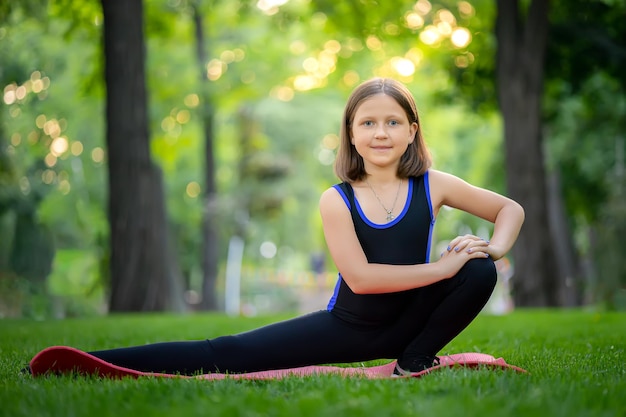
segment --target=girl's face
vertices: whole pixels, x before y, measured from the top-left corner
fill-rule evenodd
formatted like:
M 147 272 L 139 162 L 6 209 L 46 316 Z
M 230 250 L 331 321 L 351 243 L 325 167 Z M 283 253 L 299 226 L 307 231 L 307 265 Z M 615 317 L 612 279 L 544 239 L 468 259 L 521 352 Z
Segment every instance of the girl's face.
M 356 110 L 354 116 L 351 127 L 351 142 L 364 160 L 365 169 L 376 167 L 397 167 L 400 159 L 414 139 L 417 129 L 417 123 L 410 123 L 404 109 L 390 96 L 383 94 L 377 94 L 363 101 Z

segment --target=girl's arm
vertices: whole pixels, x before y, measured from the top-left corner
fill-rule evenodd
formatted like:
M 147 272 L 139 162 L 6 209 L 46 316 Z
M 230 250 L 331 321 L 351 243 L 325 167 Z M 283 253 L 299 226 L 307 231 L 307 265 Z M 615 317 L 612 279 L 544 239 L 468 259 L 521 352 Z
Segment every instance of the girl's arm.
M 332 258 L 343 278 L 352 291 L 358 294 L 369 294 L 402 291 L 428 285 L 453 276 L 470 259 L 487 257 L 486 253 L 478 247 L 471 251 L 463 250 L 451 252 L 434 263 L 411 265 L 394 265 L 369 263 L 361 247 L 355 232 L 353 222 L 349 211 L 344 201 L 335 188 L 330 188 L 322 194 L 320 201 L 320 210 L 326 242 Z
M 471 236 L 458 237 L 450 242 L 449 251 L 477 248 L 488 253 L 495 260 L 500 259 L 511 249 L 517 238 L 524 220 L 524 210 L 519 204 L 508 198 L 488 190 L 473 186 L 455 176 L 431 169 L 429 175 L 431 194 L 431 201 L 434 207 L 438 208 L 445 205 L 467 212 L 488 221 L 494 223 L 494 230 L 491 238 L 488 243 Z

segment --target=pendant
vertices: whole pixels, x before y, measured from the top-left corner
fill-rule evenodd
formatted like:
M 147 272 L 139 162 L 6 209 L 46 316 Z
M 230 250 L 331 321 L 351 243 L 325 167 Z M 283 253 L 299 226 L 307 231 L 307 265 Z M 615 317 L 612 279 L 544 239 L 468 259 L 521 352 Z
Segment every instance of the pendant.
M 387 213 L 387 221 L 392 221 L 395 217 L 392 213 Z

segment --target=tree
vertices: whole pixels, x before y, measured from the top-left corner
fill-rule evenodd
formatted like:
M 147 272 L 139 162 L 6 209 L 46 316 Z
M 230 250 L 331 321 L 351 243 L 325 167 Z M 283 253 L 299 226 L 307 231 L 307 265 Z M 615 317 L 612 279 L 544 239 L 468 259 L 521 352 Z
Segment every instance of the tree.
M 105 75 L 107 97 L 106 112 L 107 124 L 106 141 L 108 148 L 109 186 L 110 262 L 111 284 L 110 311 L 156 311 L 176 308 L 181 299 L 177 272 L 174 268 L 169 246 L 161 170 L 153 163 L 150 155 L 145 78 L 145 48 L 143 30 L 143 5 L 141 0 L 103 0 Z
M 214 139 L 214 122 L 215 114 L 213 100 L 210 90 L 210 82 L 207 78 L 205 67 L 207 63 L 207 45 L 201 12 L 198 4 L 191 4 L 194 26 L 194 35 L 196 46 L 196 55 L 199 72 L 200 108 L 202 129 L 204 138 L 204 206 L 202 227 L 203 247 L 201 261 L 203 274 L 201 307 L 205 310 L 217 310 L 217 301 L 215 292 L 218 270 L 219 239 L 218 234 L 217 201 L 217 190 L 215 176 L 216 169 Z
M 618 173 L 623 162 L 619 151 L 622 142 L 626 110 L 624 99 L 626 86 L 626 74 L 623 70 L 626 60 L 626 28 L 621 24 L 626 8 L 624 1 L 581 1 L 555 4 L 551 8 L 551 27 L 546 66 L 546 95 L 544 115 L 549 135 L 546 148 L 551 175 L 561 179 L 556 193 L 564 197 L 567 222 L 561 222 L 578 236 L 575 254 L 580 260 L 572 264 L 566 277 L 574 281 L 575 296 L 588 302 L 606 302 L 607 307 L 614 303 L 608 299 L 614 297 L 625 281 L 623 273 L 626 263 L 615 242 L 619 239 L 623 222 L 620 211 L 624 204 L 624 195 L 618 192 L 623 180 Z
M 506 175 L 509 195 L 524 207 L 526 214 L 525 223 L 513 251 L 515 261 L 516 275 L 514 282 L 514 297 L 516 304 L 524 306 L 555 306 L 558 302 L 556 292 L 558 275 L 555 271 L 553 243 L 548 221 L 546 182 L 542 144 L 542 103 L 544 76 L 544 59 L 548 38 L 548 0 L 532 0 L 525 17 L 518 1 L 499 0 L 497 4 L 496 31 L 497 42 L 496 73 L 498 100 L 504 123 Z

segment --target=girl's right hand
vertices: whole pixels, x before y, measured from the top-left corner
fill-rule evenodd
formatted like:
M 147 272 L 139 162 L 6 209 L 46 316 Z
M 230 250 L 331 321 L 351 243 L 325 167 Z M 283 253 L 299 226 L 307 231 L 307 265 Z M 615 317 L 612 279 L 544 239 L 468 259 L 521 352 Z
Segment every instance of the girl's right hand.
M 489 257 L 488 248 L 489 250 L 489 242 L 482 239 L 476 236 L 470 235 L 459 236 L 451 241 L 447 249 L 442 252 L 440 258 L 437 262 L 445 279 L 450 278 L 456 274 L 470 259 L 485 258 Z

